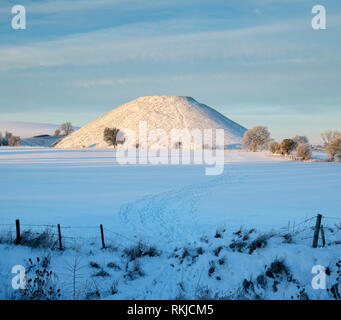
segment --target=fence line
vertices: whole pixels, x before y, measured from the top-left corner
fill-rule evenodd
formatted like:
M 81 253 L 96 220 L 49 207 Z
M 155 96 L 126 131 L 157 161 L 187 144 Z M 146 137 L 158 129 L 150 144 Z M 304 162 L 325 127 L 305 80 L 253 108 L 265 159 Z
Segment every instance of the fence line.
M 64 226 L 56 224 L 20 224 L 21 227 L 38 228 L 56 228 L 57 233 L 52 232 L 50 234 L 59 238 L 60 247 L 61 249 L 61 239 L 84 240 L 100 240 L 102 237 L 102 245 L 105 249 L 104 238 L 116 241 L 118 239 L 111 236 L 107 237 L 104 233 L 104 231 L 126 240 L 133 242 L 139 241 L 138 240 L 109 229 L 101 225 L 95 226 Z M 296 235 L 302 235 L 302 240 L 313 239 L 316 244 L 319 238 L 320 226 L 319 230 L 315 230 L 317 225 L 307 225 L 307 223 L 321 216 L 319 225 L 323 228 L 323 243 L 325 242 L 324 235 L 325 231 L 329 231 L 331 233 L 336 233 L 328 224 L 328 219 L 337 220 L 341 220 L 341 218 L 321 215 L 314 215 L 296 224 L 290 225 L 290 220 L 287 226 L 280 227 L 276 230 L 284 230 L 277 234 L 282 236 L 288 233 L 292 233 Z M 99 234 L 87 237 L 79 236 L 74 236 L 62 235 L 61 230 L 66 229 L 97 229 Z M 17 238 L 16 242 L 20 244 L 20 227 L 17 226 L 17 230 L 6 230 L 5 232 L 15 235 L 16 234 Z M 4 223 L 6 224 L 0 224 L 0 226 L 11 227 L 15 227 L 16 224 Z M 341 223 L 340 226 L 335 225 L 338 229 L 336 232 L 341 232 Z M 308 236 L 307 232 L 314 232 L 315 236 Z M 30 230 L 31 233 L 37 235 L 41 235 L 41 232 L 33 232 Z M 19 225 L 19 220 L 15 221 Z M 27 230 L 22 232 L 23 235 Z M 101 229 L 101 235 L 99 232 Z M 313 247 L 316 247 L 314 243 Z

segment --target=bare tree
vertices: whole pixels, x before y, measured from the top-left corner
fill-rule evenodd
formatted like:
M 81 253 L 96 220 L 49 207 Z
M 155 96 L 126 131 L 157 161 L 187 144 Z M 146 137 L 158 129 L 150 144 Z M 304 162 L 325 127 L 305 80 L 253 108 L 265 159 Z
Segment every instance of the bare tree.
M 74 130 L 71 122 L 66 122 L 62 124 L 61 125 L 60 130 L 67 136 L 73 132 Z
M 113 146 L 115 147 L 119 144 L 123 144 L 125 140 L 122 131 L 116 128 L 111 129 L 109 128 L 105 128 L 104 133 L 104 139 L 108 144 Z
M 61 132 L 59 129 L 56 129 L 54 133 L 54 136 L 59 136 Z
M 321 135 L 324 145 L 326 151 L 329 155 L 332 160 L 334 160 L 336 154 L 337 154 L 341 153 L 341 131 L 333 130 L 327 130 L 323 132 L 322 131 Z
M 326 147 L 326 152 L 328 153 L 332 160 L 334 160 L 336 155 L 341 153 L 341 137 L 339 138 L 334 138 Z
M 8 141 L 8 144 L 11 146 L 19 146 L 21 145 L 21 141 L 20 137 L 11 135 Z
M 310 145 L 306 143 L 300 143 L 296 148 L 296 156 L 302 159 L 303 160 L 310 160 L 312 155 L 312 151 Z
M 324 145 L 325 147 L 331 143 L 334 140 L 338 138 L 341 138 L 341 131 L 335 130 L 327 130 L 321 133 L 321 137 L 324 143 Z
M 247 130 L 244 135 L 242 142 L 243 147 L 248 149 L 254 152 L 263 147 L 269 142 L 270 138 L 270 133 L 267 128 L 268 127 L 262 126 L 256 126 L 251 129 Z
M 299 144 L 308 144 L 309 142 L 308 138 L 305 136 L 301 136 L 297 135 L 293 138 L 291 139 L 296 143 L 297 147 Z

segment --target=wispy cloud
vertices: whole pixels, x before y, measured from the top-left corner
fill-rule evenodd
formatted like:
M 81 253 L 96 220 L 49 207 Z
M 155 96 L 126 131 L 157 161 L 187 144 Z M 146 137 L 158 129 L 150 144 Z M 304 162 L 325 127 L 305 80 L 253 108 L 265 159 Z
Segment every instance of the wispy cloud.
M 51 67 L 67 65 L 84 66 L 133 61 L 193 61 L 203 59 L 232 59 L 247 60 L 251 62 L 255 59 L 281 60 L 290 59 L 311 59 L 313 54 L 316 59 L 316 53 L 321 58 L 329 51 L 317 46 L 313 43 L 302 43 L 296 40 L 290 42 L 280 38 L 282 33 L 291 34 L 293 38 L 296 31 L 308 28 L 300 21 L 288 21 L 282 23 L 223 31 L 203 32 L 184 34 L 159 35 L 154 31 L 160 28 L 160 24 L 139 24 L 132 26 L 113 28 L 77 35 L 70 36 L 59 40 L 35 43 L 23 46 L 9 46 L 0 48 L 0 69 L 43 67 Z

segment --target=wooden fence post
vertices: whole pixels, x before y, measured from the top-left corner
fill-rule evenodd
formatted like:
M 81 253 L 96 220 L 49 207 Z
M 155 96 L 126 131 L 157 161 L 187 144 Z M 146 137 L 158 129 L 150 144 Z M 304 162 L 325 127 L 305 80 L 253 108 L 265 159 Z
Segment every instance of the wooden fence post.
M 102 249 L 105 249 L 105 244 L 104 237 L 103 226 L 101 223 L 100 228 L 101 233 L 102 245 Z
M 18 218 L 16 221 L 16 239 L 15 244 L 18 245 L 19 245 L 21 241 L 20 230 L 20 222 Z
M 57 225 L 58 229 L 59 244 L 59 250 L 60 250 L 64 249 L 62 247 L 62 240 L 61 231 L 60 224 Z
M 323 247 L 325 247 L 326 241 L 325 242 L 325 237 L 324 228 L 322 224 L 321 227 L 321 234 Z
M 316 223 L 313 239 L 313 248 L 317 248 L 319 235 L 320 228 L 321 224 L 322 216 L 321 214 L 318 214 L 316 219 Z

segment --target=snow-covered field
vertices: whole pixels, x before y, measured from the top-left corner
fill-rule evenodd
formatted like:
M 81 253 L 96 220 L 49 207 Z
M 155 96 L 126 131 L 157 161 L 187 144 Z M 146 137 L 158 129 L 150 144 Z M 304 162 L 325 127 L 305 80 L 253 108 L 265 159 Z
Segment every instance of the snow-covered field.
M 57 285 L 63 288 L 61 297 L 69 299 L 74 297 L 70 267 L 76 259 L 82 267 L 76 287 L 78 298 L 97 298 L 120 299 L 234 298 L 294 299 L 305 297 L 302 287 L 310 299 L 329 299 L 333 296 L 325 290 L 314 290 L 311 286 L 313 265 L 320 265 L 331 268 L 331 275 L 327 277 L 327 288 L 336 282 L 336 263 L 340 257 L 341 229 L 341 167 L 339 163 L 323 162 L 297 162 L 271 156 L 264 152 L 251 153 L 234 150 L 225 152 L 225 170 L 220 176 L 206 176 L 204 165 L 119 165 L 115 160 L 114 150 L 104 149 L 59 150 L 46 148 L 0 148 L 0 227 L 3 235 L 10 229 L 14 231 L 14 220 L 20 219 L 23 229 L 41 233 L 44 228 L 39 226 L 61 224 L 64 244 L 69 248 L 61 252 L 8 244 L 6 238 L 0 246 L 0 267 L 0 298 L 11 298 L 12 265 L 28 263 L 26 259 L 51 254 L 50 267 L 58 276 Z M 314 219 L 317 213 L 323 213 L 328 247 L 311 249 Z M 277 273 L 268 270 L 276 259 L 283 260 L 288 269 L 283 268 Z M 101 250 L 99 227 L 103 223 L 106 241 L 112 248 Z M 136 257 L 125 249 L 136 246 L 140 239 L 144 245 Z M 147 246 L 155 246 L 156 252 L 148 250 Z M 250 249 L 260 241 L 260 248 Z M 265 273 L 265 284 L 260 280 Z

